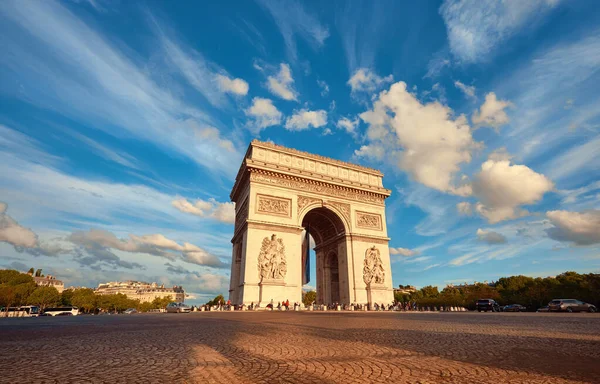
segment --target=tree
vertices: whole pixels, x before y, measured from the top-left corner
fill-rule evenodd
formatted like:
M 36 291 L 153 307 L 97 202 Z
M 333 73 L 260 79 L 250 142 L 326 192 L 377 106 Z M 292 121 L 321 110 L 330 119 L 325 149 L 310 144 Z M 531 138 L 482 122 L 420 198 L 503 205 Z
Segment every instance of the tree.
M 71 303 L 72 305 L 84 310 L 85 312 L 89 312 L 95 310 L 97 306 L 97 296 L 93 290 L 89 288 L 81 288 L 73 291 L 71 298 Z
M 221 302 L 225 302 L 224 298 L 222 294 L 219 294 L 212 300 L 206 303 L 206 305 L 211 306 L 217 305 Z
M 33 267 L 29 269 L 28 274 L 32 276 L 34 273 L 34 269 Z
M 28 303 L 39 306 L 42 310 L 48 306 L 52 306 L 59 302 L 60 298 L 58 291 L 55 287 L 47 286 L 39 286 L 32 292 L 28 298 Z
M 74 293 L 74 289 L 65 289 L 60 295 L 60 304 L 64 306 L 72 306 L 72 297 Z
M 303 296 L 303 304 L 307 306 L 310 305 L 311 305 L 316 301 L 316 297 L 317 297 L 316 291 L 312 290 L 311 291 L 305 292 Z
M 40 277 L 41 275 L 42 269 L 37 269 L 36 274 L 35 272 L 35 277 Z
M 167 305 L 173 301 L 172 296 L 168 295 L 169 296 L 155 298 L 152 302 L 152 308 L 157 309 L 162 309 L 166 308 Z

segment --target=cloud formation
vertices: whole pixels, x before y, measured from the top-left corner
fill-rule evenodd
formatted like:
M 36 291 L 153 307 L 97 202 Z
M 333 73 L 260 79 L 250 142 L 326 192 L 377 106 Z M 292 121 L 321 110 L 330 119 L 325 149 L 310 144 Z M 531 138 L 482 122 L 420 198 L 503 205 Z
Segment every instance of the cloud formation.
M 6 213 L 8 206 L 6 203 L 0 202 L 0 242 L 6 242 L 16 247 L 33 248 L 37 246 L 38 242 L 38 236 L 31 230 L 22 226 Z
M 267 87 L 270 92 L 275 95 L 285 100 L 292 100 L 297 101 L 297 91 L 293 88 L 294 80 L 292 76 L 291 70 L 288 64 L 281 63 L 279 72 L 272 76 L 268 76 L 267 81 Z
M 546 212 L 546 216 L 554 226 L 546 230 L 549 237 L 555 240 L 565 242 L 570 242 L 579 246 L 584 246 L 596 244 L 600 244 L 600 210 L 592 210 L 581 212 L 573 212 L 560 210 Z
M 324 110 L 311 111 L 306 109 L 302 109 L 298 111 L 295 111 L 293 115 L 287 118 L 285 125 L 285 129 L 292 131 L 299 131 L 309 129 L 310 127 L 314 128 L 318 128 L 323 126 L 327 124 L 327 112 Z
M 454 83 L 455 86 L 465 94 L 468 98 L 473 99 L 475 98 L 475 87 L 473 86 L 468 86 L 457 80 Z
M 398 255 L 402 256 L 407 257 L 413 256 L 419 253 L 418 251 L 400 247 L 396 248 L 391 247 L 389 248 L 391 256 L 392 255 Z
M 221 75 L 220 74 L 216 76 L 221 91 L 229 93 L 236 95 L 244 96 L 248 93 L 249 89 L 249 85 L 245 80 L 237 78 L 232 79 L 227 76 Z
M 507 124 L 510 120 L 505 111 L 506 108 L 512 106 L 511 102 L 500 100 L 497 98 L 494 92 L 490 92 L 485 96 L 485 101 L 481 106 L 479 110 L 477 110 L 473 113 L 472 120 L 473 124 L 477 127 L 490 127 L 497 130 L 503 125 Z
M 247 116 L 253 120 L 249 123 L 249 127 L 256 133 L 261 130 L 270 126 L 278 125 L 281 123 L 283 115 L 273 104 L 272 100 L 258 97 L 254 97 L 250 108 L 245 111 L 246 116 Z
M 460 61 L 466 63 L 474 63 L 487 60 L 495 51 L 498 45 L 509 38 L 527 25 L 531 25 L 533 20 L 539 19 L 557 4 L 559 0 L 502 1 L 462 0 L 446 0 L 439 10 L 444 20 L 446 26 L 450 49 L 453 55 Z
M 488 244 L 503 244 L 507 242 L 507 240 L 505 236 L 497 232 L 492 231 L 479 228 L 476 233 L 478 240 L 484 242 Z
M 346 132 L 354 137 L 356 137 L 358 133 L 357 130 L 359 123 L 359 119 L 356 117 L 352 120 L 346 117 L 342 117 L 337 121 L 336 126 L 337 128 L 345 130 Z
M 359 115 L 368 124 L 367 137 L 371 142 L 368 148 L 374 145 L 382 147 L 382 150 L 373 152 L 380 152 L 384 150 L 401 150 L 398 165 L 415 180 L 431 188 L 448 193 L 465 196 L 471 193 L 470 186 L 457 183 L 455 178 L 460 169 L 461 164 L 471 162 L 471 152 L 480 145 L 474 141 L 465 115 L 454 117 L 451 109 L 437 102 L 423 104 L 408 90 L 405 82 L 399 82 L 392 85 L 388 91 L 383 91 L 375 101 L 372 109 Z
M 529 205 L 537 202 L 542 199 L 543 195 L 554 188 L 553 182 L 543 175 L 536 172 L 524 165 L 512 165 L 509 160 L 495 160 L 491 158 L 482 164 L 480 172 L 475 175 L 472 185 L 473 192 L 481 201 L 475 205 L 476 211 L 487 219 L 490 223 L 494 223 L 527 215 L 527 211 L 519 208 L 523 205 Z
M 130 235 L 128 239 L 120 239 L 110 232 L 98 229 L 91 229 L 87 232 L 81 231 L 73 232 L 67 239 L 79 247 L 79 255 L 74 259 L 83 265 L 94 266 L 102 264 L 130 269 L 142 267 L 138 264 L 123 261 L 110 250 L 116 250 L 131 253 L 143 253 L 166 258 L 173 261 L 178 259 L 188 263 L 204 266 L 219 268 L 228 267 L 218 257 L 195 245 L 185 242 L 181 245 L 161 234 L 153 234 L 140 236 Z
M 371 93 L 375 91 L 387 83 L 391 83 L 393 80 L 393 76 L 389 75 L 385 77 L 381 77 L 369 69 L 367 68 L 358 68 L 353 74 L 347 83 L 351 88 L 352 93 L 362 92 Z
M 301 3 L 296 1 L 266 0 L 260 0 L 257 2 L 269 11 L 276 23 L 284 39 L 289 56 L 295 60 L 297 57 L 296 36 L 301 37 L 315 49 L 322 47 L 329 36 L 329 31 L 327 27 L 321 24 L 317 18 L 306 12 Z
M 207 201 L 199 199 L 191 202 L 184 198 L 179 198 L 172 201 L 172 206 L 182 212 L 189 213 L 201 217 L 205 217 L 212 218 L 225 223 L 233 224 L 235 220 L 235 206 L 233 202 L 228 202 L 222 203 L 218 202 L 214 199 L 210 199 Z
M 460 215 L 468 216 L 472 215 L 473 211 L 473 208 L 471 203 L 467 202 L 461 202 L 456 205 L 457 211 Z

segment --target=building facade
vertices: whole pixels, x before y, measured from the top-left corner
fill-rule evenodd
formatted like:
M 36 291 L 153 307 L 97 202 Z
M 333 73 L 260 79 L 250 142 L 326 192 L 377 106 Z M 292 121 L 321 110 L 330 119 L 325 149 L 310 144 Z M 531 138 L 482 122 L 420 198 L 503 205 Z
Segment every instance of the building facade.
M 57 279 L 53 276 L 47 275 L 49 276 L 33 276 L 34 282 L 35 280 L 36 285 L 41 286 L 49 286 L 53 287 L 57 289 L 60 294 L 64 291 L 64 285 L 63 281 Z
M 155 299 L 170 296 L 174 302 L 184 303 L 185 298 L 185 294 L 184 290 L 181 286 L 165 287 L 154 282 L 150 284 L 149 283 L 133 281 L 127 281 L 125 282 L 115 282 L 101 283 L 96 290 L 96 293 L 101 295 L 116 294 L 125 294 L 129 299 L 140 300 L 140 302 L 151 302 Z

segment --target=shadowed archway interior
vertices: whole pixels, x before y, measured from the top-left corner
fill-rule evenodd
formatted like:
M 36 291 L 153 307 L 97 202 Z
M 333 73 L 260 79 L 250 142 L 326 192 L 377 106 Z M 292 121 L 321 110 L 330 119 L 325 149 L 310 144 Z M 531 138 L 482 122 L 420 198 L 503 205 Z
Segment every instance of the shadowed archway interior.
M 316 262 L 316 274 L 317 304 L 323 304 L 327 305 L 340 303 L 340 278 L 339 274 L 340 268 L 340 253 L 338 249 L 339 245 L 345 241 L 345 229 L 344 224 L 338 215 L 330 209 L 323 207 L 311 209 L 305 216 L 302 221 L 303 228 L 309 228 L 309 232 L 315 242 Z M 301 271 L 305 273 L 304 264 Z

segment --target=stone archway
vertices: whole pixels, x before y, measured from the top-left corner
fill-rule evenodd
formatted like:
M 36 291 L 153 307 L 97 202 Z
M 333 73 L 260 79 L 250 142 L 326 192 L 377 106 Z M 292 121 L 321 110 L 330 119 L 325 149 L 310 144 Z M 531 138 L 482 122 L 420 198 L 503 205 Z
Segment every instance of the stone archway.
M 349 264 L 347 252 L 344 252 L 347 232 L 346 226 L 339 214 L 327 207 L 315 207 L 305 213 L 301 222 L 304 229 L 308 229 L 315 242 L 316 264 L 316 278 L 317 304 L 323 304 L 327 305 L 344 302 L 350 302 L 351 295 L 347 270 L 343 267 Z M 305 274 L 305 266 L 301 265 L 302 274 Z
M 341 304 L 392 303 L 393 294 L 384 201 L 391 193 L 383 187 L 381 171 L 254 140 L 250 145 L 242 163 L 230 196 L 236 204 L 236 212 L 229 296 L 234 304 L 254 304 L 264 307 L 272 301 L 276 304 L 283 301 L 301 302 L 302 286 L 302 232 L 308 225 L 316 244 L 317 262 L 317 282 L 318 302 L 325 304 L 336 302 Z

